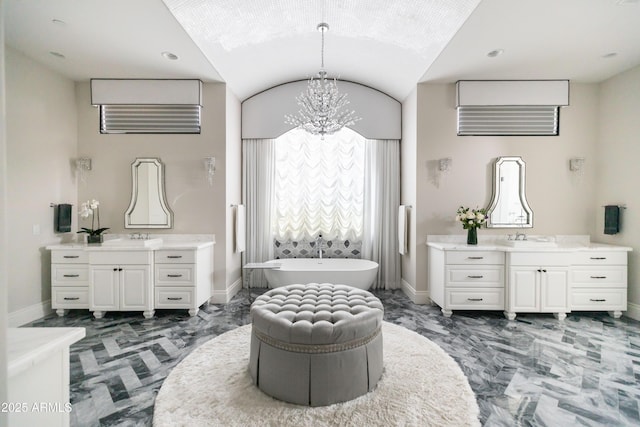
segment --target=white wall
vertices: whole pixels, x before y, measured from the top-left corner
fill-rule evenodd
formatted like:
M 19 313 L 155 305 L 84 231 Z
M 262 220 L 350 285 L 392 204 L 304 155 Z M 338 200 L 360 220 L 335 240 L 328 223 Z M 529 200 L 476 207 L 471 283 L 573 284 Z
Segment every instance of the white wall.
M 455 84 L 420 84 L 417 88 L 417 113 L 416 182 L 417 192 L 416 227 L 411 235 L 416 242 L 415 274 L 410 264 L 402 277 L 409 282 L 414 274 L 416 283 L 410 283 L 418 293 L 427 291 L 427 251 L 424 243 L 428 234 L 464 234 L 462 227 L 453 220 L 458 206 L 485 207 L 490 203 L 493 162 L 498 156 L 521 156 L 527 165 L 527 197 L 534 214 L 534 228 L 526 231 L 532 234 L 588 234 L 593 230 L 598 209 L 593 189 L 596 177 L 595 163 L 598 115 L 598 85 L 571 84 L 571 105 L 562 109 L 560 115 L 560 135 L 556 137 L 499 137 L 495 136 L 463 137 L 456 135 Z M 587 158 L 584 174 L 579 177 L 569 171 L 568 162 L 574 155 Z M 442 175 L 437 173 L 438 159 L 451 156 L 453 164 L 449 173 Z M 485 234 L 506 234 L 505 230 L 482 229 L 479 233 L 479 242 Z
M 227 87 L 226 96 L 226 163 L 225 167 L 226 179 L 226 198 L 223 207 L 226 214 L 227 263 L 226 268 L 227 275 L 226 280 L 227 286 L 242 287 L 241 276 L 242 272 L 241 263 L 241 254 L 235 252 L 234 209 L 230 205 L 237 205 L 242 203 L 242 161 L 241 128 L 241 104 L 237 97 Z
M 6 215 L 5 216 L 7 206 L 6 199 L 7 188 L 6 173 L 7 158 L 5 100 L 5 64 L 4 25 L 4 5 L 3 0 L 0 0 L 0 52 L 0 402 L 7 402 L 7 385 L 8 381 L 7 368 L 7 326 L 8 322 L 7 311 L 7 279 L 6 268 L 8 264 L 7 248 L 8 248 L 7 238 Z M 7 413 L 0 413 L 0 425 L 7 425 Z
M 72 159 L 76 158 L 77 140 L 77 121 L 74 83 L 9 47 L 5 47 L 6 74 L 7 132 L 7 202 L 6 219 L 8 224 L 7 239 L 10 250 L 8 254 L 8 310 L 12 313 L 42 304 L 47 305 L 50 299 L 50 254 L 43 248 L 48 244 L 58 242 L 65 236 L 53 233 L 53 210 L 49 203 L 67 203 L 76 204 L 77 195 Z
M 416 177 L 418 165 L 417 152 L 417 87 L 409 95 L 402 104 L 402 140 L 400 145 L 401 155 L 401 204 L 412 207 L 408 209 L 408 232 L 407 253 L 401 256 L 402 288 L 406 294 L 410 296 L 413 301 L 424 303 L 427 299 L 426 291 L 416 295 L 416 274 L 417 246 L 420 242 L 416 238 L 416 213 L 418 209 L 417 192 L 417 181 Z
M 640 222 L 640 191 L 637 186 L 640 181 L 640 169 L 638 160 L 640 155 L 640 66 L 602 82 L 600 86 L 600 100 L 599 119 L 601 124 L 598 135 L 599 143 L 592 164 L 599 172 L 595 187 L 596 199 L 594 203 L 597 220 L 591 234 L 599 241 L 633 247 L 634 251 L 629 254 L 629 290 L 628 295 L 629 309 L 634 311 L 636 319 L 640 317 Z M 603 206 L 610 204 L 624 204 L 628 208 L 622 211 L 621 233 L 614 235 L 604 235 L 603 230 Z

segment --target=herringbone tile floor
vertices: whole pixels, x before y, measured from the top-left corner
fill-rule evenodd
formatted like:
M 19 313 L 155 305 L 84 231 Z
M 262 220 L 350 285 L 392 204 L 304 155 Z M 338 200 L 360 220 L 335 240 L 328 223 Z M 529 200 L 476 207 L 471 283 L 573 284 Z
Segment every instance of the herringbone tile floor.
M 640 323 L 626 318 L 613 319 L 602 313 L 573 313 L 563 322 L 558 322 L 551 314 L 519 315 L 515 321 L 508 322 L 499 312 L 457 312 L 450 318 L 443 317 L 437 307 L 413 304 L 401 291 L 375 291 L 385 306 L 385 319 L 415 331 L 437 343 L 458 362 L 468 378 L 481 410 L 481 423 L 490 426 L 640 426 Z M 107 313 L 104 319 L 94 319 L 88 311 L 73 311 L 62 319 L 53 315 L 31 324 L 38 327 L 81 326 L 87 329 L 87 337 L 71 347 L 71 394 L 73 426 L 147 426 L 152 424 L 154 398 L 172 368 L 200 344 L 220 334 L 249 322 L 249 302 L 244 292 L 227 304 L 205 306 L 194 319 L 184 311 L 157 310 L 154 319 L 144 319 L 140 313 Z

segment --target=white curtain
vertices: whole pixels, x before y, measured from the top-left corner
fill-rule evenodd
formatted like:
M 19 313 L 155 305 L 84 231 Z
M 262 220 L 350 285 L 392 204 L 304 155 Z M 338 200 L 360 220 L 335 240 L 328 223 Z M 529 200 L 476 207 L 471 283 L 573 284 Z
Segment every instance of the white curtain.
M 243 198 L 246 209 L 246 238 L 247 242 L 245 254 L 245 263 L 256 262 L 262 262 L 273 259 L 273 236 L 271 228 L 272 221 L 275 168 L 275 140 L 267 139 L 244 139 L 243 144 Z M 266 287 L 267 283 L 261 270 L 254 270 L 250 276 L 252 287 Z
M 398 225 L 398 208 L 400 204 L 400 152 L 398 140 L 367 140 L 365 151 L 365 178 L 364 201 L 365 205 L 364 222 L 363 258 L 370 259 L 379 263 L 378 276 L 372 287 L 376 289 L 392 289 L 399 288 L 401 280 L 400 259 L 397 235 Z
M 364 153 L 365 139 L 357 133 L 346 127 L 335 134 L 326 136 L 323 140 L 319 135 L 313 135 L 301 129 L 295 129 L 279 137 L 276 141 L 276 161 L 275 198 L 273 230 L 277 239 L 313 241 L 319 233 L 327 240 L 342 240 L 361 241 L 363 233 L 363 221 Z

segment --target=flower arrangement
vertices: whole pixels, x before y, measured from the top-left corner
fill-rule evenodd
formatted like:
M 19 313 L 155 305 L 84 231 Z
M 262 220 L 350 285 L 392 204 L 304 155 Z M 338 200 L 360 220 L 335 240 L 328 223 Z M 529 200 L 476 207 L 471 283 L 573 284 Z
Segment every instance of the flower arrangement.
M 89 237 L 88 238 L 89 243 L 98 242 L 102 241 L 101 234 L 110 228 L 100 228 L 99 207 L 99 201 L 93 199 L 90 201 L 83 202 L 80 207 L 79 214 L 81 218 L 85 219 L 92 215 L 91 228 L 82 227 L 77 233 L 87 233 Z M 97 228 L 95 227 L 97 221 Z
M 486 213 L 486 209 L 472 209 L 461 206 L 457 210 L 455 219 L 462 223 L 464 229 L 474 228 L 478 228 L 485 224 L 487 219 Z

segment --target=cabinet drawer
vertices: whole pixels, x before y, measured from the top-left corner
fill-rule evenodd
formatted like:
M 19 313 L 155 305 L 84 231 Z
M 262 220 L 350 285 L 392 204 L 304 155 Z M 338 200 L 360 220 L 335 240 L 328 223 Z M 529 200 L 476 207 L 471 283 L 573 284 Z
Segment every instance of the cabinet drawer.
M 590 311 L 609 310 L 616 310 L 627 311 L 627 289 L 591 289 L 573 288 L 571 295 L 571 310 L 586 310 Z
M 191 308 L 194 306 L 195 296 L 195 289 L 183 288 L 174 288 L 167 287 L 163 288 L 155 288 L 155 308 Z
M 126 251 L 119 250 L 115 251 L 91 251 L 89 255 L 89 260 L 90 264 L 104 264 L 127 265 L 140 265 L 151 264 L 152 258 L 152 251 L 147 250 L 131 251 Z
M 575 252 L 572 256 L 572 264 L 589 265 L 627 265 L 627 251 L 622 252 L 622 251 L 617 252 L 613 251 L 581 251 L 579 252 Z
M 496 264 L 500 265 L 504 264 L 504 252 L 498 251 L 446 251 L 446 264 L 466 264 L 470 265 L 487 264 Z
M 89 308 L 89 290 L 87 286 L 83 287 L 52 287 L 52 308 L 56 309 L 59 308 Z
M 549 266 L 569 266 L 572 262 L 572 254 L 568 252 L 511 252 L 509 255 L 509 260 L 511 265 L 524 266 L 538 266 L 542 267 Z
M 195 283 L 195 264 L 157 264 L 155 268 L 155 282 L 156 286 L 193 286 Z
M 191 250 L 160 250 L 155 252 L 155 263 L 182 263 L 191 264 L 195 263 L 195 251 Z
M 500 288 L 479 289 L 473 288 L 461 288 L 455 289 L 447 290 L 446 295 L 446 309 L 481 310 L 500 310 L 504 309 L 504 291 Z
M 504 287 L 504 271 L 502 266 L 478 266 L 466 268 L 463 266 L 448 266 L 446 270 L 447 272 L 447 286 L 456 287 Z
M 627 268 L 622 266 L 583 267 L 581 266 L 576 266 L 571 268 L 571 282 L 573 287 L 604 288 L 627 287 Z
M 89 273 L 88 264 L 52 264 L 51 268 L 52 278 L 52 286 L 87 286 Z
M 70 250 L 56 250 L 52 251 L 51 258 L 51 263 L 88 263 L 88 253 L 81 249 L 74 250 L 68 249 Z

